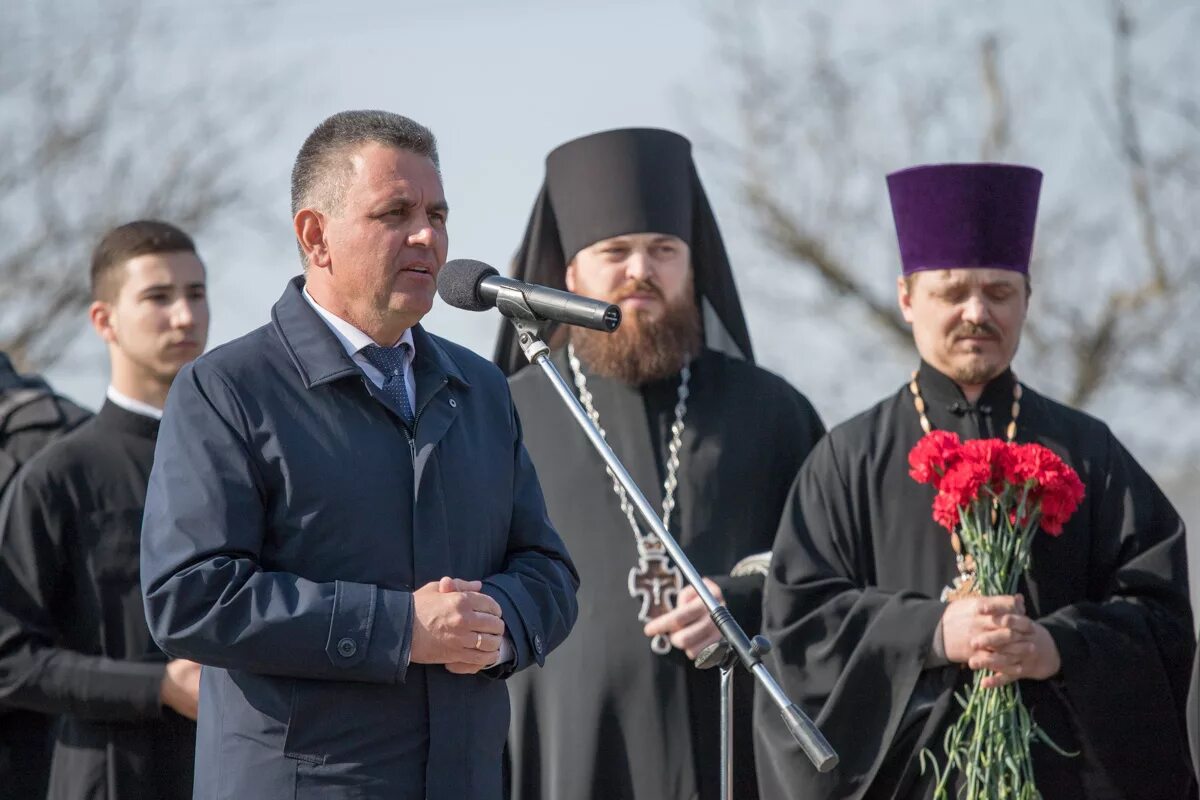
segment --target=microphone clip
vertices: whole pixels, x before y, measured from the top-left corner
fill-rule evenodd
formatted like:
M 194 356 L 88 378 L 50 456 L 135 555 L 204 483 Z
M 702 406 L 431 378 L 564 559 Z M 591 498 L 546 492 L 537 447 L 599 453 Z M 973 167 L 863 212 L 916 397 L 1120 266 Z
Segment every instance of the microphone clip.
M 528 361 L 534 363 L 535 358 L 551 350 L 541 337 L 549 322 L 537 315 L 531 308 L 525 296 L 521 291 L 508 287 L 500 287 L 497 292 L 495 307 L 504 316 L 510 320 L 518 335 L 518 341 Z

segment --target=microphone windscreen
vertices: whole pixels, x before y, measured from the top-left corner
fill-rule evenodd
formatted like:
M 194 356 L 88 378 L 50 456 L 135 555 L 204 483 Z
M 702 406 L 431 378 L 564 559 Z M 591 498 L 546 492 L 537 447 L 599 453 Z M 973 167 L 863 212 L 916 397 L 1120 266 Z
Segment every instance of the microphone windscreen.
M 479 283 L 485 278 L 499 274 L 494 268 L 485 263 L 469 259 L 455 259 L 443 265 L 438 275 L 437 283 L 438 293 L 444 302 L 451 306 L 468 311 L 483 311 L 491 307 L 480 298 L 478 290 Z

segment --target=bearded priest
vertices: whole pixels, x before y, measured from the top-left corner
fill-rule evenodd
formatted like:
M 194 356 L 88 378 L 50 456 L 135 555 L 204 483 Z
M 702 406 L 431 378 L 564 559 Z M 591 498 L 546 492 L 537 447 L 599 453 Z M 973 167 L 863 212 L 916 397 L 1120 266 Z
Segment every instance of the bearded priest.
M 824 429 L 810 403 L 782 379 L 756 366 L 729 260 L 684 137 L 666 130 L 626 129 L 599 133 L 566 143 L 548 155 L 545 181 L 515 263 L 513 276 L 620 304 L 624 320 L 614 335 L 575 328 L 550 336 L 556 363 L 637 483 L 712 589 L 751 635 L 759 630 L 762 574 L 730 575 L 736 562 L 769 550 L 793 477 Z M 683 584 L 661 545 L 632 514 L 603 464 L 539 368 L 526 368 L 511 329 L 504 327 L 496 357 L 509 381 L 552 520 L 580 568 L 580 617 L 573 634 L 544 668 L 508 679 L 514 714 L 510 738 L 514 800 L 602 799 L 684 800 L 719 797 L 719 691 L 716 670 L 698 671 L 690 660 L 719 636 L 698 596 Z M 757 798 L 750 732 L 751 680 L 744 672 L 735 690 L 734 796 Z

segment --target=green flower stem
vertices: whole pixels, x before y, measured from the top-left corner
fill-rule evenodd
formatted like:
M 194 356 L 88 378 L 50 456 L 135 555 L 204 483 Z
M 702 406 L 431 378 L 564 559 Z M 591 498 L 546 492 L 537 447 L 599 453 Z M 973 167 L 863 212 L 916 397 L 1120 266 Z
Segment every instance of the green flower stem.
M 928 754 L 937 778 L 935 799 L 949 800 L 952 777 L 960 773 L 966 782 L 956 794 L 966 800 L 1040 800 L 1034 781 L 1030 744 L 1038 731 L 1022 700 L 1018 682 L 985 691 L 981 686 L 982 679 L 993 674 L 986 670 L 976 671 L 963 699 L 963 711 L 947 731 L 943 743 L 946 756 L 945 769 L 940 769 L 929 750 L 922 753 L 922 772 Z M 1030 563 L 1032 537 L 1040 525 L 1037 512 L 1027 519 L 1030 484 L 995 496 L 989 493 L 960 512 L 960 534 L 966 551 L 975 561 L 977 590 L 984 595 L 1014 594 Z M 1003 509 L 1016 505 L 1016 525 L 1002 512 L 992 524 L 993 508 Z

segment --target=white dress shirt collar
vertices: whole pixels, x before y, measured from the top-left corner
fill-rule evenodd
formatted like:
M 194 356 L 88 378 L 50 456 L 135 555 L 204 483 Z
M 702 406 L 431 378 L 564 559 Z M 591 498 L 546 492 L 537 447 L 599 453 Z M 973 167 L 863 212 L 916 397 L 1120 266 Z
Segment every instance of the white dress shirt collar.
M 303 297 L 332 331 L 347 353 L 371 383 L 378 388 L 382 388 L 387 378 L 360 352 L 367 346 L 376 344 L 372 338 L 352 324 L 342 319 L 320 306 L 304 287 L 302 291 Z M 415 342 L 410 327 L 393 347 L 408 343 L 403 373 L 404 385 L 408 397 L 410 408 L 416 409 L 416 391 L 413 364 L 415 356 Z
M 115 405 L 129 412 L 161 421 L 163 414 L 163 410 L 152 405 L 132 398 L 116 390 L 113 386 L 109 385 L 106 392 L 107 399 Z
M 353 356 L 365 347 L 376 343 L 371 337 L 352 324 L 337 316 L 320 305 L 311 295 L 305 285 L 302 291 L 304 298 L 332 330 L 349 356 Z M 415 354 L 415 343 L 411 328 L 406 330 L 401 338 L 391 346 L 397 346 L 402 343 L 408 343 L 410 350 L 410 354 Z

